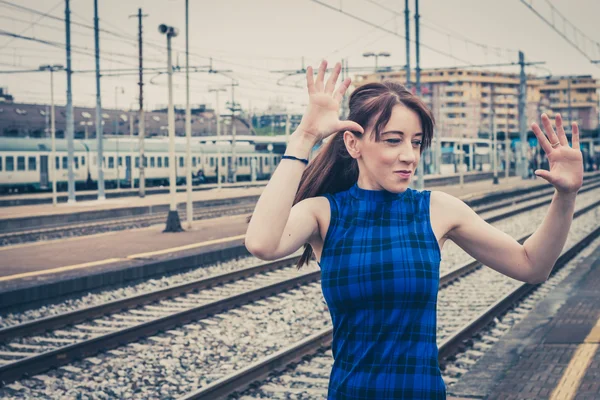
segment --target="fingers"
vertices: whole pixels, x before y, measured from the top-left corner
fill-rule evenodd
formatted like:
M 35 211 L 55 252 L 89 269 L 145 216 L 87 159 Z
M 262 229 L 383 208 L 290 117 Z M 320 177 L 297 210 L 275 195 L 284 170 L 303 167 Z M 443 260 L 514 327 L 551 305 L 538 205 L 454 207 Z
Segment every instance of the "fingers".
M 308 66 L 306 74 L 308 93 L 312 94 L 316 92 L 315 84 L 314 81 L 313 70 L 311 66 Z
M 552 177 L 549 171 L 541 169 L 534 171 L 535 175 L 547 181 L 552 184 Z
M 550 120 L 548 116 L 544 113 L 541 118 L 542 118 L 542 123 L 544 127 L 544 130 L 547 136 L 551 146 L 555 145 L 556 148 L 556 143 L 560 143 L 556 134 L 553 128 Z
M 556 114 L 555 118 L 555 122 L 557 130 L 558 140 L 560 144 L 564 146 L 568 146 L 568 141 L 566 137 L 566 134 L 563 127 L 563 122 L 562 118 L 560 114 Z
M 579 130 L 578 127 L 577 123 L 573 122 L 572 125 L 572 148 L 576 150 L 580 150 Z
M 339 103 L 341 102 L 344 96 L 344 95 L 348 88 L 351 82 L 351 78 L 346 78 L 340 85 L 334 94 L 334 99 Z
M 333 71 L 328 80 L 325 87 L 325 92 L 328 93 L 333 93 L 335 86 L 341 70 L 341 65 L 340 63 L 336 63 L 336 64 Z
M 531 126 L 534 133 L 539 143 L 546 154 L 549 154 L 552 150 L 552 148 L 548 140 L 540 128 L 537 124 L 538 123 L 533 123 Z
M 327 66 L 327 61 L 323 60 L 320 65 L 317 76 L 316 85 L 316 87 L 317 91 L 322 92 L 324 89 L 324 77 Z

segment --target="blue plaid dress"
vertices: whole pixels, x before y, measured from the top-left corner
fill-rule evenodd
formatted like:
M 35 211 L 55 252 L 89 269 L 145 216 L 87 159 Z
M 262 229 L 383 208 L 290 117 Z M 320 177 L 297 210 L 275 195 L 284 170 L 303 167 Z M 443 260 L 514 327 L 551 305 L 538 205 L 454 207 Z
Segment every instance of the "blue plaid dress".
M 332 350 L 334 358 L 328 393 L 328 399 L 446 399 L 445 386 L 438 365 L 438 350 L 436 342 L 436 310 L 441 253 L 430 223 L 429 208 L 430 192 L 410 190 L 398 194 L 361 189 L 356 184 L 347 191 L 325 195 L 330 202 L 331 218 L 320 261 L 322 290 L 332 318 L 333 326 Z

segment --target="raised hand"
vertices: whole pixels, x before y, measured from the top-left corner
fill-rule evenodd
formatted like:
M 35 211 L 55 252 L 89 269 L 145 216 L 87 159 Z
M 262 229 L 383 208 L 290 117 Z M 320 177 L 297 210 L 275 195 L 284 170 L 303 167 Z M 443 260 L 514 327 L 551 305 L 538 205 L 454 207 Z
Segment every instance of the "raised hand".
M 583 181 L 583 158 L 580 149 L 578 125 L 572 122 L 572 147 L 570 147 L 563 127 L 563 122 L 559 113 L 555 116 L 556 134 L 553 128 L 550 120 L 546 114 L 542 114 L 542 124 L 546 133 L 546 136 L 535 122 L 532 125 L 532 129 L 542 147 L 547 155 L 550 167 L 550 171 L 542 170 L 536 170 L 534 174 L 546 180 L 556 188 L 558 192 L 567 193 L 574 193 L 578 191 L 582 185 Z
M 339 110 L 341 101 L 351 82 L 350 78 L 346 78 L 335 91 L 334 89 L 341 70 L 341 63 L 336 63 L 333 71 L 326 84 L 324 84 L 324 77 L 327 66 L 327 61 L 322 61 L 317 74 L 316 83 L 314 80 L 312 67 L 307 67 L 307 85 L 309 96 L 309 101 L 307 109 L 297 129 L 301 134 L 309 136 L 318 142 L 336 132 L 344 130 L 356 131 L 364 134 L 363 127 L 352 121 L 339 121 Z

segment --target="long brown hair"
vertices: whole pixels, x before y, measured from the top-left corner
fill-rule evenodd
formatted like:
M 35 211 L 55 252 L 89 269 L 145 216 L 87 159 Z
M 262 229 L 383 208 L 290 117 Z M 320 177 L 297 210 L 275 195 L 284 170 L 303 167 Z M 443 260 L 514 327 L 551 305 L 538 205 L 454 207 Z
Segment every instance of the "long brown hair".
M 364 128 L 366 134 L 367 127 L 373 127 L 376 141 L 380 141 L 380 133 L 390 119 L 394 105 L 400 104 L 415 112 L 419 117 L 423 131 L 422 145 L 420 149 L 421 153 L 430 146 L 435 122 L 432 113 L 422 100 L 406 89 L 403 85 L 388 80 L 381 83 L 370 83 L 356 89 L 349 98 L 349 113 L 348 120 L 354 121 Z M 293 203 L 293 205 L 307 198 L 315 197 L 328 193 L 332 194 L 349 189 L 358 180 L 359 170 L 357 160 L 351 157 L 346 148 L 343 138 L 344 130 L 331 135 L 329 140 L 321 149 L 305 170 Z M 299 269 L 313 257 L 313 248 L 306 242 L 304 251 L 297 265 Z M 356 137 L 361 138 L 363 134 L 352 132 Z

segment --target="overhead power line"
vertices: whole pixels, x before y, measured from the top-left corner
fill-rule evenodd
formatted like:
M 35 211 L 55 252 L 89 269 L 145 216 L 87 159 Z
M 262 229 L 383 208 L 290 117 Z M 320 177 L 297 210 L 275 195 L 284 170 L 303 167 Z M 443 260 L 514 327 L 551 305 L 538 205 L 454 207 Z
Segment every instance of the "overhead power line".
M 341 7 L 339 8 L 334 7 L 319 0 L 310 0 L 325 7 L 330 9 L 341 13 L 354 19 L 388 33 L 406 40 L 406 37 L 392 30 L 388 29 L 364 19 L 349 13 L 345 12 Z M 466 60 L 457 57 L 451 54 L 435 48 L 421 42 L 420 45 L 424 48 L 426 48 L 436 53 L 461 62 L 465 63 L 470 64 L 470 62 Z M 416 41 L 411 40 L 412 44 Z
M 488 45 L 471 39 L 459 33 L 457 33 L 447 28 L 443 28 L 436 23 L 437 27 L 421 22 L 420 25 L 444 35 L 450 38 L 451 37 L 457 40 L 480 48 L 486 51 L 495 52 L 500 58 L 502 52 L 510 52 L 516 54 L 518 53 L 518 49 L 511 49 Z M 403 13 L 391 8 L 385 6 L 373 0 L 364 0 L 364 1 L 372 4 L 400 18 L 404 18 Z
M 577 26 L 572 23 L 561 13 L 557 9 L 549 0 L 545 0 L 545 3 L 550 7 L 550 15 L 542 15 L 543 11 L 533 6 L 533 0 L 521 0 L 521 2 L 569 43 L 574 48 L 591 62 L 600 57 L 600 43 L 591 39 L 582 32 Z M 596 57 L 592 57 L 587 50 L 587 45 L 590 45 L 591 47 L 596 49 Z M 562 29 L 557 25 L 556 20 L 558 16 L 562 23 Z

